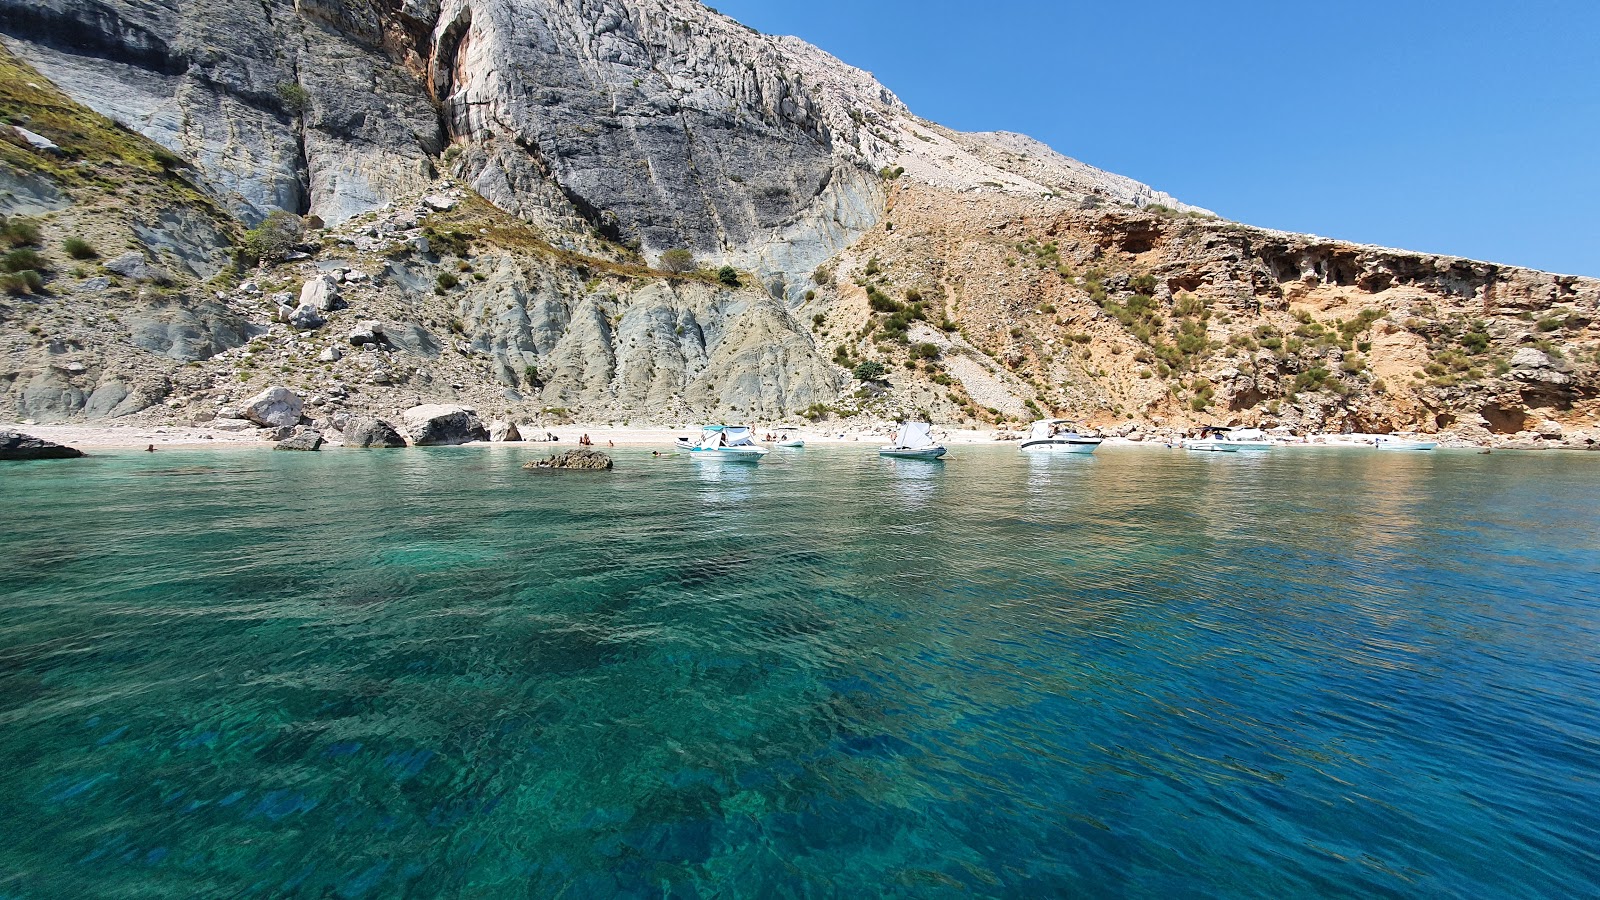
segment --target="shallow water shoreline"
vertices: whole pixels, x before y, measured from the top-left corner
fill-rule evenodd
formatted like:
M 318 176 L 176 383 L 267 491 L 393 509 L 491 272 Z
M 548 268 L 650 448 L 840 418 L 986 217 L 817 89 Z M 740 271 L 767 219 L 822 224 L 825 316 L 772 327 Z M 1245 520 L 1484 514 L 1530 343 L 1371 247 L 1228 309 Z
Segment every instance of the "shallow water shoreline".
M 268 449 L 276 442 L 261 438 L 259 432 L 226 431 L 199 426 L 56 425 L 17 423 L 0 426 L 87 451 L 143 450 L 152 446 L 159 450 L 192 449 Z M 533 449 L 576 446 L 586 433 L 597 447 L 672 448 L 677 437 L 698 435 L 698 426 L 620 426 L 579 423 L 547 427 L 559 440 L 500 443 L 476 442 L 462 446 L 503 446 Z M 804 439 L 808 445 L 878 446 L 894 438 L 892 425 L 876 431 L 853 426 L 843 431 L 756 426 L 757 435 L 781 434 Z M 937 439 L 950 446 L 1014 446 L 1021 439 L 999 429 L 934 429 Z M 1371 445 L 1354 441 L 1343 435 L 1313 435 L 1280 448 L 1343 449 L 1360 448 L 1371 449 Z M 1177 441 L 1153 438 L 1139 441 L 1115 436 L 1107 437 L 1103 446 L 1169 450 Z M 1580 449 L 1555 445 L 1543 447 L 1506 447 L 1478 443 L 1458 442 L 1444 445 L 1440 449 L 1508 449 L 1515 450 Z M 338 449 L 337 442 L 328 444 L 329 449 Z

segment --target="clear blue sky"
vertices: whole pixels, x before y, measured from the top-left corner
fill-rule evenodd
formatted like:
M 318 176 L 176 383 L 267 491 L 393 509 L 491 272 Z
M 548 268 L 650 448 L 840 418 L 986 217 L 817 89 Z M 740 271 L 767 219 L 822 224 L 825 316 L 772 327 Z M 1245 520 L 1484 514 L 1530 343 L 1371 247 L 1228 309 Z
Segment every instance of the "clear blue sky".
M 961 130 L 1012 130 L 1032 135 L 1071 157 L 1141 180 L 1184 200 L 1249 224 L 1600 277 L 1600 0 L 1351 0 L 1314 4 L 1283 0 L 1149 0 L 1139 3 L 1074 0 L 711 0 L 717 9 L 763 32 L 796 35 L 875 75 L 920 115 Z

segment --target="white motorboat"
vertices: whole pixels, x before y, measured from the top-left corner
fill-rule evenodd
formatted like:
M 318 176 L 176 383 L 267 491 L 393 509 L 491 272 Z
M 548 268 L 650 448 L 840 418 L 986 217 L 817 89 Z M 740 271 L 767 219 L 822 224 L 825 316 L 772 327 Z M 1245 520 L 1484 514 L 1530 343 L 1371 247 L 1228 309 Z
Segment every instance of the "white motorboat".
M 881 456 L 904 459 L 920 459 L 929 460 L 938 459 L 946 454 L 946 448 L 933 440 L 931 434 L 931 424 L 924 422 L 912 422 L 908 421 L 900 426 L 894 442 L 881 448 L 879 452 Z
M 744 426 L 712 425 L 704 427 L 699 442 L 691 442 L 686 438 L 679 438 L 676 445 L 681 449 L 686 449 L 697 458 L 733 459 L 754 462 L 766 455 L 769 451 L 755 443 L 751 428 Z
M 1092 454 L 1103 441 L 1100 437 L 1085 436 L 1069 430 L 1058 430 L 1058 426 L 1069 424 L 1069 420 L 1059 419 L 1047 419 L 1034 422 L 1030 430 L 1029 436 L 1022 441 L 1019 450 L 1029 452 L 1042 452 Z
M 805 445 L 804 439 L 785 439 L 777 442 L 776 446 L 780 448 L 799 449 L 803 449 Z
M 1436 449 L 1437 441 L 1424 440 L 1419 436 L 1406 433 L 1387 435 L 1377 435 L 1374 439 L 1374 446 L 1380 450 L 1405 451 L 1428 451 Z
M 1255 428 L 1232 428 L 1216 426 L 1207 426 L 1199 438 L 1185 438 L 1180 445 L 1187 450 L 1215 452 L 1227 452 L 1269 450 L 1275 445 L 1262 430 Z

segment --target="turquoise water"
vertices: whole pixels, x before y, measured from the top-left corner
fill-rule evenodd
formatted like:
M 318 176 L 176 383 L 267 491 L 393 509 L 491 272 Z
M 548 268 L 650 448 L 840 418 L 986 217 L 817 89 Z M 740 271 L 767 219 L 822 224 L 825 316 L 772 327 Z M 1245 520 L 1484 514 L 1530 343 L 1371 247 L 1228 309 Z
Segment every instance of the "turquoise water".
M 959 448 L 947 463 L 889 462 L 854 447 L 774 454 L 757 467 L 621 452 L 614 474 L 522 472 L 536 450 L 455 448 L 361 453 L 173 452 L 7 465 L 0 485 L 0 897 L 1212 896 L 1593 897 L 1600 859 L 1600 456 L 1282 451 L 1263 456 L 1106 449 L 1095 457 L 1026 460 L 1010 449 Z

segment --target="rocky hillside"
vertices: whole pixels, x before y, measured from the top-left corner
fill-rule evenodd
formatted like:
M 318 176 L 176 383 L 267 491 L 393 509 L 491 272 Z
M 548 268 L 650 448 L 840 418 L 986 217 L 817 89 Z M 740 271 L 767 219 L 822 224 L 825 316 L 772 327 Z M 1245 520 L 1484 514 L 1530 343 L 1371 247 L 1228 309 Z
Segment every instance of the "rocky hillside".
M 270 383 L 295 385 L 329 409 L 393 410 L 423 399 L 468 402 L 515 418 L 643 419 L 880 417 L 922 409 L 940 421 L 1002 423 L 1052 412 L 1112 427 L 1174 428 L 1220 420 L 1331 430 L 1452 429 L 1466 436 L 1570 437 L 1600 417 L 1596 281 L 1268 232 L 1226 222 L 1139 183 L 1086 166 L 1018 134 L 962 134 L 919 119 L 873 78 L 796 39 L 763 36 L 690 0 L 320 0 L 154 4 L 115 0 L 0 0 L 0 213 L 6 214 L 7 298 L 0 302 L 0 412 L 43 421 L 128 416 L 199 420 Z

